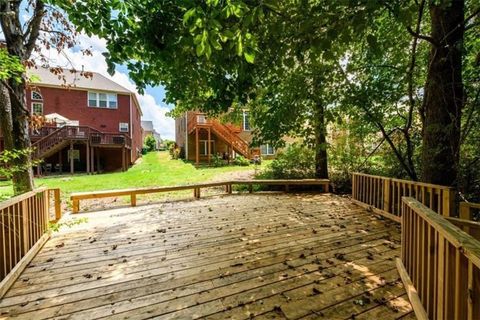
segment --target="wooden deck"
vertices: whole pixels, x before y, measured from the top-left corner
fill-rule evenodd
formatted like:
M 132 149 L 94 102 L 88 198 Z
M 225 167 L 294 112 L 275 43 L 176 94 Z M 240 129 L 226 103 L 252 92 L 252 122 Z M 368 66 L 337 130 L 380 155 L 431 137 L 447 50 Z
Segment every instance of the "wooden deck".
M 96 318 L 141 319 L 154 317 L 161 319 L 251 319 L 415 319 L 393 259 L 399 255 L 400 230 L 397 224 L 377 217 L 349 201 L 334 195 L 255 194 L 226 196 L 193 201 L 177 202 L 79 214 L 74 217 L 88 217 L 88 222 L 64 228 L 53 236 L 0 302 L 0 319 L 15 317 L 26 319 L 89 319 Z

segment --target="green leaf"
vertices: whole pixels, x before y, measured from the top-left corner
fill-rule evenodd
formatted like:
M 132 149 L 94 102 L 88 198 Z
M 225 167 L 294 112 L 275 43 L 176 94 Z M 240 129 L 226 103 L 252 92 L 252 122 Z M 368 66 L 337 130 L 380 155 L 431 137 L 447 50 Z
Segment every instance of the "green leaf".
M 244 56 L 247 62 L 253 64 L 255 59 L 255 52 L 250 50 L 245 50 L 244 52 Z

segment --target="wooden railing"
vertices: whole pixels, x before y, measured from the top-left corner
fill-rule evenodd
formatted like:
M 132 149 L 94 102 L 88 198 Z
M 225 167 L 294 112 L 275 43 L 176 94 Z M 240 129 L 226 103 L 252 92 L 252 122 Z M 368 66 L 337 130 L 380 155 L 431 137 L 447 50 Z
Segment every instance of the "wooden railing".
M 358 173 L 352 173 L 352 198 L 358 204 L 370 207 L 375 211 L 399 222 L 400 220 L 402 205 L 402 197 L 406 196 L 414 198 L 432 210 L 447 217 L 453 215 L 454 211 L 454 190 L 449 187 L 438 185 L 418 182 L 371 175 Z
M 480 216 L 480 203 L 461 202 L 459 205 L 459 219 L 451 218 L 448 220 L 470 235 L 476 239 L 480 241 L 480 224 L 479 220 Z
M 297 180 L 289 179 L 286 180 L 240 180 L 216 182 L 199 184 L 146 188 L 138 188 L 115 190 L 109 190 L 90 192 L 72 193 L 70 197 L 72 201 L 72 212 L 76 213 L 80 211 L 80 200 L 125 196 L 130 196 L 130 200 L 131 206 L 136 206 L 138 195 L 169 192 L 187 190 L 193 190 L 193 194 L 196 199 L 200 198 L 200 190 L 205 188 L 220 187 L 224 187 L 227 194 L 232 194 L 232 185 L 247 185 L 249 193 L 253 193 L 253 185 L 278 185 L 283 186 L 288 193 L 290 186 L 294 185 L 301 186 L 321 186 L 324 193 L 329 191 L 329 179 L 301 179 Z
M 397 266 L 418 319 L 480 319 L 480 242 L 458 228 L 443 217 L 425 206 L 413 198 L 405 197 L 402 203 L 402 244 L 401 261 L 397 260 Z
M 55 147 L 70 140 L 82 140 L 89 141 L 93 144 L 123 145 L 127 147 L 131 147 L 131 139 L 128 135 L 121 133 L 106 133 L 90 127 L 88 126 L 64 126 L 44 137 L 32 144 L 34 151 L 33 155 L 34 159 L 38 159 L 42 158 L 51 151 L 55 149 Z
M 49 237 L 48 230 L 48 226 L 49 222 L 56 221 L 61 218 L 60 195 L 60 189 L 52 189 L 42 188 L 15 197 L 1 203 L 0 204 L 0 299 L 11 284 L 21 272 Z
M 234 150 L 246 157 L 249 157 L 249 146 L 247 142 L 242 139 L 228 127 L 217 120 L 208 118 L 205 114 L 201 113 L 193 113 L 189 115 L 188 121 L 188 125 L 187 129 L 190 134 L 196 127 L 210 127 L 214 132 L 217 136 L 233 146 Z

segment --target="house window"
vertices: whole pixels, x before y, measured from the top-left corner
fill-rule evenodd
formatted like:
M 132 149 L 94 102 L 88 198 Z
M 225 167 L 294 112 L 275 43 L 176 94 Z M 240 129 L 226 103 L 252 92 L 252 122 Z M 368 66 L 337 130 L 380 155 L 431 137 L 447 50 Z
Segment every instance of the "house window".
M 32 114 L 37 115 L 43 115 L 43 103 L 35 102 L 33 102 L 32 105 Z
M 209 155 L 208 154 L 208 147 L 207 140 L 200 140 L 199 143 L 199 154 L 203 156 Z M 215 145 L 214 140 L 210 140 L 211 146 L 211 153 L 209 154 L 213 154 L 215 153 L 214 149 Z
M 88 92 L 88 106 L 90 107 L 107 108 L 112 109 L 116 109 L 118 106 L 117 98 L 117 94 L 106 93 L 102 92 Z
M 129 132 L 129 123 L 119 123 L 119 131 L 122 132 Z
M 108 108 L 117 108 L 117 95 L 115 94 L 108 94 Z
M 243 130 L 246 131 L 250 131 L 249 114 L 247 111 L 243 111 Z
M 35 91 L 32 91 L 31 94 L 31 99 L 34 100 L 41 100 L 39 101 L 43 100 L 43 99 L 42 95 L 39 92 Z
M 275 151 L 272 145 L 268 144 L 265 144 L 260 146 L 260 151 L 261 155 L 274 155 L 275 153 Z

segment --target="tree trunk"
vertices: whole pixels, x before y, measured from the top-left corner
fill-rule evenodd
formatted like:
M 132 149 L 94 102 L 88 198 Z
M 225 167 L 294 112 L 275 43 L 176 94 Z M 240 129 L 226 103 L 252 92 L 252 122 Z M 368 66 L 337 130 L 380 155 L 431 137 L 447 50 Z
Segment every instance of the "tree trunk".
M 422 180 L 426 182 L 444 185 L 455 185 L 457 181 L 457 172 L 459 157 L 460 133 L 460 126 L 461 114 L 464 103 L 464 92 L 462 76 L 462 56 L 464 32 L 464 0 L 453 0 L 449 1 L 443 0 L 437 5 L 430 5 L 431 25 L 431 33 L 432 43 L 429 59 L 429 69 L 425 89 L 425 101 L 422 112 L 423 123 Z
M 25 84 L 24 80 L 20 83 L 10 84 L 12 90 L 10 93 L 10 97 L 12 113 L 12 129 L 14 149 L 17 150 L 25 150 L 31 148 L 31 143 L 29 135 L 29 126 L 28 119 L 29 115 L 26 109 Z M 27 169 L 14 173 L 12 179 L 14 187 L 14 193 L 19 194 L 33 190 L 34 186 L 33 177 L 33 172 L 31 166 L 28 166 Z M 27 154 L 21 156 L 16 160 L 20 166 L 31 162 L 31 156 Z M 17 99 L 12 98 L 14 94 Z
M 326 129 L 324 113 L 324 108 L 321 103 L 317 103 L 315 113 L 316 111 L 316 117 L 315 140 L 315 177 L 321 179 L 328 179 L 328 165 L 327 152 L 326 133 Z

